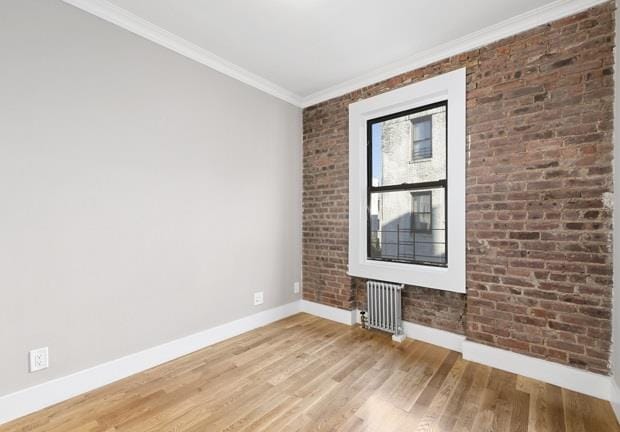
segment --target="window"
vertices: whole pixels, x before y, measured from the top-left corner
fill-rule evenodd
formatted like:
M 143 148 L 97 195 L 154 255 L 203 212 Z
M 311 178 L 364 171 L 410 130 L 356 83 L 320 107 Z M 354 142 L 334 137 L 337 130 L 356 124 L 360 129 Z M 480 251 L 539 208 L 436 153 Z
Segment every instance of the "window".
M 447 265 L 446 224 L 446 211 L 445 206 L 447 190 L 446 148 L 447 124 L 447 101 L 440 102 L 373 119 L 367 120 L 369 170 L 368 179 L 368 228 L 368 259 L 440 266 Z M 410 164 L 410 143 L 427 149 L 422 156 L 430 163 L 420 164 Z M 382 202 L 381 212 L 375 202 Z
M 425 191 L 423 192 L 412 192 L 412 225 L 414 232 L 424 233 L 428 233 L 432 231 L 432 191 Z
M 432 158 L 432 116 L 425 116 L 423 117 L 415 118 L 411 120 L 412 134 L 412 157 L 411 159 L 413 162 Z
M 348 274 L 354 276 L 465 293 L 465 226 L 466 88 L 466 72 L 463 68 L 349 104 L 349 253 Z

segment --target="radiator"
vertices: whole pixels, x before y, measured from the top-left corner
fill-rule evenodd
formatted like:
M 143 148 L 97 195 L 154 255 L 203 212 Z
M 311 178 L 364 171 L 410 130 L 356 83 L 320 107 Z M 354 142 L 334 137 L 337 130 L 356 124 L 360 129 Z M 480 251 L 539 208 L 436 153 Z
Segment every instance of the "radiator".
M 405 340 L 402 326 L 401 309 L 401 292 L 404 285 L 375 281 L 367 281 L 367 308 L 368 320 L 367 322 L 369 327 L 389 332 L 393 334 L 393 339 L 399 341 Z

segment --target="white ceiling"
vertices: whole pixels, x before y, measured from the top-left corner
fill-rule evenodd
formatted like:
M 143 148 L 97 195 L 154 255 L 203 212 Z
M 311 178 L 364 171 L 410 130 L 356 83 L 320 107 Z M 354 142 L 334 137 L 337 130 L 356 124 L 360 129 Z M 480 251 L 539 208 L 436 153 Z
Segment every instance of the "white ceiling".
M 436 47 L 448 47 L 451 41 L 461 40 L 499 23 L 514 23 L 519 16 L 536 24 L 537 14 L 542 16 L 551 9 L 565 9 L 570 5 L 583 8 L 599 1 L 594 0 L 304 0 L 110 0 L 109 2 L 213 54 L 293 95 L 300 100 L 309 100 L 349 82 L 385 69 L 386 65 L 397 64 L 405 59 L 411 62 L 418 55 L 426 57 Z M 65 0 L 74 3 L 88 3 L 92 0 Z

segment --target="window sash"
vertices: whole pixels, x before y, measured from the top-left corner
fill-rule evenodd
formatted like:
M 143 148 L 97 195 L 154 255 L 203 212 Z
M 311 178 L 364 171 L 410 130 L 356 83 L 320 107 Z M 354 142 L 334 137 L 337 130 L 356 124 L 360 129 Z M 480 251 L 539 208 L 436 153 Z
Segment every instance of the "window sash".
M 397 239 L 385 240 L 382 244 L 387 245 L 393 249 L 395 244 L 398 250 L 395 254 L 379 255 L 372 249 L 378 245 L 376 232 L 389 233 L 395 233 L 394 228 L 386 230 L 373 230 L 372 225 L 370 204 L 368 208 L 367 233 L 367 259 L 379 262 L 386 262 L 401 263 L 409 265 L 420 265 L 432 267 L 448 267 L 448 226 L 447 222 L 448 208 L 448 192 L 447 185 L 434 187 L 434 190 L 441 189 L 443 196 L 444 225 L 439 228 L 432 228 L 432 192 L 425 188 L 416 187 L 412 189 L 408 188 L 378 187 L 379 191 L 369 193 L 368 203 L 370 203 L 373 195 L 383 192 L 407 192 L 411 195 L 418 194 L 431 194 L 430 202 L 431 208 L 430 212 L 414 212 L 412 201 L 409 216 L 411 221 L 409 229 L 398 229 L 400 236 L 400 247 Z M 429 235 L 436 231 L 443 231 L 443 241 L 439 241 L 444 246 L 442 261 L 437 260 L 438 256 L 427 256 L 419 249 L 418 245 L 436 242 L 436 239 L 430 239 L 418 240 L 417 235 Z M 413 223 L 414 213 L 418 215 L 430 215 L 430 230 L 415 230 Z
M 375 261 L 400 262 L 413 265 L 419 265 L 441 267 L 447 267 L 448 265 L 448 195 L 448 184 L 447 151 L 448 145 L 447 138 L 445 143 L 446 149 L 446 165 L 445 178 L 440 180 L 426 182 L 406 183 L 384 186 L 373 186 L 372 179 L 372 165 L 373 161 L 372 154 L 372 126 L 373 124 L 438 107 L 445 106 L 446 110 L 446 131 L 448 127 L 448 104 L 446 100 L 438 103 L 417 107 L 414 109 L 392 114 L 382 117 L 369 120 L 366 123 L 367 145 L 367 197 L 366 230 L 367 234 L 366 241 L 366 258 Z M 409 191 L 413 193 L 417 191 L 421 192 L 435 188 L 440 188 L 444 190 L 445 252 L 444 262 L 440 263 L 421 260 L 402 260 L 377 257 L 372 255 L 371 199 L 371 195 L 375 193 L 395 191 Z M 420 117 L 420 119 L 428 118 L 432 118 L 432 113 L 431 115 Z M 417 119 L 411 119 L 412 124 Z M 432 136 L 432 123 L 430 135 Z
M 394 191 L 412 191 L 428 189 L 437 188 L 439 187 L 447 189 L 447 179 L 441 180 L 428 182 L 410 183 L 405 183 L 397 185 L 377 186 L 372 186 L 368 187 L 369 193 L 381 192 Z

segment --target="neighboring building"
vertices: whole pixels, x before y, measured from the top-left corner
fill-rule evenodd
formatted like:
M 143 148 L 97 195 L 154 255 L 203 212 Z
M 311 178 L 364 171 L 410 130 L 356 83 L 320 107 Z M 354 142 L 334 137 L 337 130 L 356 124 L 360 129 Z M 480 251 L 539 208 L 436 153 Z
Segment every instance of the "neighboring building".
M 371 224 L 371 253 L 373 257 L 409 261 L 424 261 L 444 264 L 446 255 L 445 234 L 445 191 L 443 187 L 435 187 L 412 190 L 377 193 L 371 196 L 370 210 Z M 381 185 L 385 186 L 406 183 L 424 183 L 446 179 L 446 106 L 434 108 L 381 122 Z

